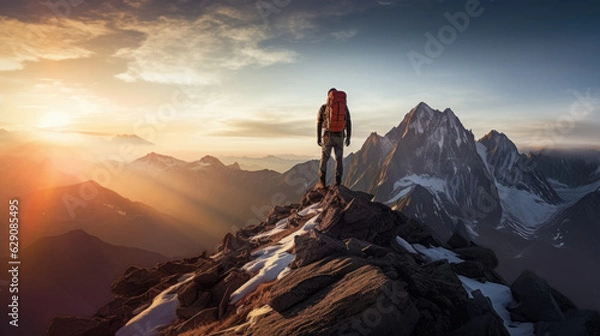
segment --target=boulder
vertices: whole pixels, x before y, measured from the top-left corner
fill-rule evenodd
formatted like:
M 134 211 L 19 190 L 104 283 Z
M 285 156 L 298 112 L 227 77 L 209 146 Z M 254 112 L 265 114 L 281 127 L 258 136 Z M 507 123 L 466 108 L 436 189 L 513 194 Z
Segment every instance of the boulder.
M 190 273 L 196 271 L 198 267 L 197 265 L 191 264 L 186 263 L 178 261 L 171 261 L 158 265 L 159 270 L 163 271 L 166 275 L 182 275 L 186 273 Z
M 337 281 L 347 274 L 367 264 L 362 259 L 353 257 L 338 257 L 336 258 L 326 258 L 322 260 L 298 269 L 294 270 L 285 277 L 274 284 L 271 289 L 271 300 L 269 304 L 275 311 L 282 312 L 301 302 L 318 291 Z
M 510 288 L 514 297 L 519 303 L 517 307 L 513 309 L 515 313 L 522 316 L 532 322 L 538 322 L 542 321 L 551 322 L 561 321 L 565 317 L 553 295 L 552 290 L 545 280 L 529 270 L 526 270 L 516 279 Z
M 448 245 L 453 248 L 460 248 L 467 247 L 470 245 L 470 241 L 466 238 L 459 232 L 457 231 L 456 230 L 447 242 Z
M 398 235 L 411 244 L 419 243 L 425 246 L 431 245 L 434 246 L 438 246 L 440 245 L 433 237 L 429 228 L 422 223 L 413 219 L 410 219 L 400 212 L 396 211 L 402 220 L 402 224 L 398 229 Z
M 223 279 L 213 286 L 210 290 L 211 295 L 212 299 L 211 304 L 213 306 L 217 306 L 221 303 L 223 296 L 227 293 L 232 293 L 234 292 L 251 278 L 250 274 L 242 270 L 238 269 L 231 269 Z
M 478 246 L 468 246 L 470 247 L 455 248 L 453 251 L 458 254 L 461 259 L 468 261 L 478 261 L 484 264 L 487 268 L 491 269 L 495 269 L 498 265 L 498 260 L 493 250 L 486 248 Z
M 177 294 L 178 292 L 178 297 L 181 306 L 186 307 L 190 306 L 195 301 L 196 301 L 199 288 L 197 283 L 191 281 L 186 284 L 178 289 Z
M 299 204 L 292 204 L 290 205 L 281 206 L 279 205 L 275 205 L 268 214 L 266 220 L 266 225 L 271 226 L 275 224 L 281 220 L 291 215 L 293 210 L 297 210 L 300 206 Z
M 400 215 L 381 203 L 374 203 L 369 201 L 364 198 L 355 198 L 356 195 L 344 187 L 341 187 L 329 192 L 324 201 L 325 205 L 321 217 L 321 221 L 315 229 L 335 239 L 342 240 L 349 238 L 354 238 L 370 242 L 384 247 L 389 246 L 391 240 L 395 239 L 398 229 L 403 222 Z
M 338 252 L 345 252 L 346 248 L 344 244 L 327 236 L 314 231 L 312 231 L 308 234 L 304 235 L 299 235 L 294 238 L 295 242 L 295 256 L 290 266 L 292 268 L 298 268 L 324 258 Z
M 201 270 L 197 272 L 193 280 L 197 284 L 204 288 L 210 288 L 216 284 L 221 279 L 219 271 L 219 267 L 216 263 L 214 266 L 210 268 L 205 270 Z
M 223 249 L 223 253 L 226 254 L 237 251 L 247 246 L 248 244 L 247 242 L 235 236 L 230 233 L 227 233 L 223 239 L 222 243 Z
M 290 309 L 283 314 L 273 311 L 266 314 L 253 326 L 248 330 L 248 334 L 257 335 L 271 335 L 275 329 L 280 335 L 365 335 L 411 335 L 419 318 L 419 313 L 408 294 L 400 284 L 387 278 L 378 268 L 370 265 L 365 265 L 347 274 L 341 279 L 318 291 Z

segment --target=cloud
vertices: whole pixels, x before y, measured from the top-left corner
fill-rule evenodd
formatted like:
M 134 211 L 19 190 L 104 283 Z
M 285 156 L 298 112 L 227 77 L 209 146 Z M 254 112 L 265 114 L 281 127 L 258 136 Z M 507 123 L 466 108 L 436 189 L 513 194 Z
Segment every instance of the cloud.
M 274 64 L 294 62 L 297 54 L 292 50 L 262 46 L 262 43 L 270 39 L 264 27 L 258 23 L 253 23 L 246 14 L 233 8 L 217 6 L 211 9 L 193 21 L 180 18 L 161 17 L 153 21 L 123 20 L 117 24 L 120 29 L 133 30 L 146 34 L 146 39 L 137 47 L 119 49 L 114 56 L 127 60 L 127 70 L 116 77 L 127 82 L 143 81 L 170 84 L 190 84 L 194 85 L 217 84 L 230 72 L 251 66 L 266 67 Z
M 138 9 L 146 5 L 152 1 L 153 0 L 123 0 L 123 2 L 127 5 L 132 7 L 136 9 Z
M 331 33 L 332 36 L 337 40 L 345 41 L 357 35 L 357 30 L 353 29 L 349 30 L 345 30 Z
M 30 23 L 5 17 L 0 17 L 0 54 L 0 71 L 12 71 L 24 69 L 26 61 L 34 62 L 44 60 L 52 60 L 57 61 L 71 59 L 86 58 L 92 56 L 93 52 L 83 47 L 82 44 L 90 41 L 99 36 L 105 35 L 110 32 L 103 21 L 89 21 L 85 22 L 68 19 L 56 20 L 49 20 L 37 23 Z
M 305 120 L 284 120 L 277 118 L 261 118 L 257 117 L 252 119 L 230 119 L 224 122 L 224 128 L 213 132 L 212 135 L 216 136 L 229 137 L 267 138 L 280 138 L 301 137 L 314 136 L 315 133 L 314 122 L 309 122 Z

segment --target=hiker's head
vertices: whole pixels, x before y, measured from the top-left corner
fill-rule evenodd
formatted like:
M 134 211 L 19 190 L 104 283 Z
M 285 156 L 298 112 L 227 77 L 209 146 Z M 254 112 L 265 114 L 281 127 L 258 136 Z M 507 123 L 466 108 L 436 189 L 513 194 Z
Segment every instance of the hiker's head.
M 332 91 L 338 91 L 334 88 L 333 88 L 329 89 L 329 91 L 327 93 L 328 97 L 329 95 Z

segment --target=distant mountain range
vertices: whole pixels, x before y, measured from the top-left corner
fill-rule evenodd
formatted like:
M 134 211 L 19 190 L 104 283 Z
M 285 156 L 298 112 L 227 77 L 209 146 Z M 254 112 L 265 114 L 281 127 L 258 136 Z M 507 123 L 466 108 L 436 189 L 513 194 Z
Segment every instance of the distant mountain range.
M 215 157 L 207 156 L 192 162 L 187 162 L 176 158 L 155 153 L 151 153 L 121 167 L 118 174 L 113 175 L 109 187 L 129 198 L 141 201 L 185 222 L 192 223 L 202 228 L 215 244 L 226 233 L 248 224 L 262 221 L 273 205 L 292 201 L 298 198 L 308 187 L 308 179 L 302 173 L 292 174 L 283 174 L 270 170 L 248 171 L 241 169 L 238 164 L 225 165 Z
M 312 157 L 291 155 L 287 155 L 282 155 L 278 156 L 270 155 L 262 157 L 234 156 L 223 156 L 219 157 L 223 163 L 228 164 L 238 163 L 241 169 L 248 170 L 256 170 L 271 169 L 281 173 L 283 173 L 287 171 L 297 164 L 313 159 Z
M 133 265 L 149 267 L 168 259 L 160 254 L 129 247 L 118 246 L 104 242 L 82 230 L 75 230 L 60 235 L 41 238 L 29 246 L 21 249 L 20 256 L 22 262 L 19 273 L 20 283 L 20 326 L 18 331 L 4 322 L 0 327 L 1 335 L 44 335 L 51 319 L 58 315 L 72 315 L 76 314 L 91 315 L 111 298 L 110 284 L 118 276 L 124 273 L 126 269 Z M 7 306 L 3 304 L 1 311 L 5 317 Z M 0 279 L 7 280 L 8 275 L 3 273 Z
M 131 201 L 93 181 L 41 190 L 21 196 L 20 216 L 22 221 L 30 224 L 22 226 L 20 233 L 22 244 L 28 245 L 43 237 L 60 234 L 73 230 L 82 229 L 95 236 L 112 244 L 135 247 L 171 256 L 186 256 L 212 247 L 211 241 L 199 226 L 185 222 L 162 213 L 142 203 Z

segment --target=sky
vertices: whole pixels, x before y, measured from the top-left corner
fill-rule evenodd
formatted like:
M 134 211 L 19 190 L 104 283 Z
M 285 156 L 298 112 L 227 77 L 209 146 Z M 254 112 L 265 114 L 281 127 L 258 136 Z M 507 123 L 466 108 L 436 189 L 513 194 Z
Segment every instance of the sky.
M 0 129 L 49 134 L 83 134 L 98 136 L 133 133 L 156 144 L 166 152 L 188 159 L 208 154 L 259 156 L 273 154 L 319 155 L 316 139 L 316 115 L 331 86 L 347 92 L 354 132 L 348 152 L 358 150 L 371 131 L 382 135 L 401 122 L 405 114 L 422 100 L 435 109 L 451 108 L 477 139 L 494 129 L 507 134 L 521 149 L 538 147 L 597 146 L 600 139 L 600 81 L 598 59 L 600 52 L 600 4 L 596 1 L 517 0 L 418 0 L 377 1 L 275 0 L 166 1 L 150 0 L 59 0 L 49 1 L 25 0 L 0 3 Z

